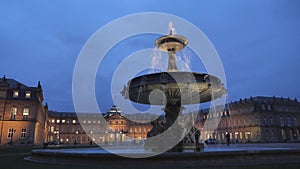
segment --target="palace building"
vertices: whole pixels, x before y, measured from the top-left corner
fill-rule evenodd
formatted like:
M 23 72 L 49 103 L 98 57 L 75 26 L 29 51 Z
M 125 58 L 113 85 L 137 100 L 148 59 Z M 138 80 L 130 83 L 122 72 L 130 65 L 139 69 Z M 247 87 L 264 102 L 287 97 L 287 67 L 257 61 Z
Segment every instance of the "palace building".
M 297 99 L 270 97 L 263 97 L 259 96 L 257 97 L 252 97 L 245 99 L 241 99 L 238 101 L 232 102 L 226 105 L 224 111 L 217 111 L 213 113 L 209 113 L 208 109 L 200 111 L 199 115 L 199 124 L 198 126 L 201 130 L 201 139 L 204 140 L 211 138 L 215 139 L 219 142 L 226 142 L 225 135 L 228 132 L 232 141 L 237 142 L 293 142 L 300 141 L 300 104 Z
M 112 143 L 123 142 L 132 140 L 141 141 L 145 139 L 152 126 L 146 119 L 153 118 L 153 115 L 147 114 L 142 116 L 139 114 L 129 114 L 125 115 L 117 106 L 112 106 L 106 113 L 102 115 L 105 120 L 104 122 L 99 116 L 99 114 L 93 113 L 74 113 L 49 111 L 48 141 L 51 143 L 55 143 L 60 142 L 60 143 L 69 144 L 78 143 L 87 144 L 91 142 L 100 143 Z M 103 126 L 109 126 L 108 128 Z
M 145 113 L 138 113 L 132 114 L 129 112 L 124 113 L 116 106 L 112 106 L 105 114 L 64 112 L 48 111 L 48 105 L 43 105 L 43 90 L 39 81 L 36 87 L 27 86 L 13 79 L 9 79 L 4 76 L 0 81 L 0 145 L 4 145 L 11 144 L 16 145 L 20 144 L 35 145 L 39 145 L 48 142 L 52 143 L 77 144 L 88 144 L 92 142 L 102 144 L 109 144 L 128 141 L 141 142 L 147 138 L 147 134 L 152 128 L 151 121 L 157 124 L 161 124 L 165 123 L 165 116 Z M 215 139 L 220 143 L 226 142 L 225 135 L 228 131 L 232 142 L 300 142 L 300 104 L 297 99 L 258 96 L 244 99 L 226 104 L 225 109 L 222 110 L 216 107 L 216 111 L 210 113 L 208 109 L 197 111 L 198 115 L 194 126 L 201 131 L 200 139 L 203 141 L 210 138 Z
M 37 145 L 41 144 L 46 141 L 47 131 L 48 108 L 47 104 L 43 107 L 43 90 L 39 81 L 37 87 L 30 87 L 23 84 L 13 79 L 9 79 L 4 76 L 3 78 L 0 78 L 0 145 L 15 144 L 22 144 Z

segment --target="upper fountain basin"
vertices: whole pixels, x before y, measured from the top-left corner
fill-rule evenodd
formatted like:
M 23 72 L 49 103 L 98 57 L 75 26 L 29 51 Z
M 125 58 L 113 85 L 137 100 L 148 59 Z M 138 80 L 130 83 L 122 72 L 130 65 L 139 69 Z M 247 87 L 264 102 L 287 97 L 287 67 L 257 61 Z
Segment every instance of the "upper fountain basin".
M 155 41 L 155 46 L 159 48 L 161 50 L 167 52 L 171 52 L 171 51 L 175 53 L 181 50 L 188 44 L 188 40 L 184 36 L 176 35 L 166 35 L 161 37 L 156 40 Z

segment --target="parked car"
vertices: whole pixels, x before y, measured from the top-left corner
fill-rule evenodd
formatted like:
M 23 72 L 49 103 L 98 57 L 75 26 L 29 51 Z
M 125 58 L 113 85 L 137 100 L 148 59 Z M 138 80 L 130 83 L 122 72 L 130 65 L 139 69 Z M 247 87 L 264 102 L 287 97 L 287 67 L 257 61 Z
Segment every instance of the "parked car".
M 208 138 L 210 139 L 208 139 L 204 141 L 206 145 L 207 144 L 217 144 L 217 143 L 216 139 Z

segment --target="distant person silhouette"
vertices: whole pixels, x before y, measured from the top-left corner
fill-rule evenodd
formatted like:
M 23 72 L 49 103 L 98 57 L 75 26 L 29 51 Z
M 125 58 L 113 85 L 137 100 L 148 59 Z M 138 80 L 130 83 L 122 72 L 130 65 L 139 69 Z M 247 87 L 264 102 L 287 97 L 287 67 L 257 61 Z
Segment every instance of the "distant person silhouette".
M 227 146 L 229 146 L 230 140 L 230 135 L 227 131 L 226 133 L 225 137 L 226 135 L 226 140 Z

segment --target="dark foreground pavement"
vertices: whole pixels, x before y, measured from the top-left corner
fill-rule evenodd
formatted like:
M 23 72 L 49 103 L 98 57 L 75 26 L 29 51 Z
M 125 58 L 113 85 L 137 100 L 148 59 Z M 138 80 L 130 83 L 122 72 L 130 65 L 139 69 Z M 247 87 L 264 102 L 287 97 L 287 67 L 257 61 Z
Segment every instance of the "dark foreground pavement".
M 237 166 L 260 165 L 291 164 L 300 164 L 300 143 L 273 143 L 271 144 L 233 144 L 228 147 L 225 145 L 208 145 L 203 152 L 195 153 L 191 152 L 175 153 L 170 152 L 147 158 L 128 158 L 109 153 L 99 148 L 79 150 L 78 149 L 68 150 L 36 150 L 32 151 L 32 155 L 26 158 L 26 160 L 37 162 L 59 164 L 97 166 L 101 165 L 106 166 L 123 165 L 144 168 L 170 168 L 171 165 L 174 168 L 195 168 L 201 166 Z

